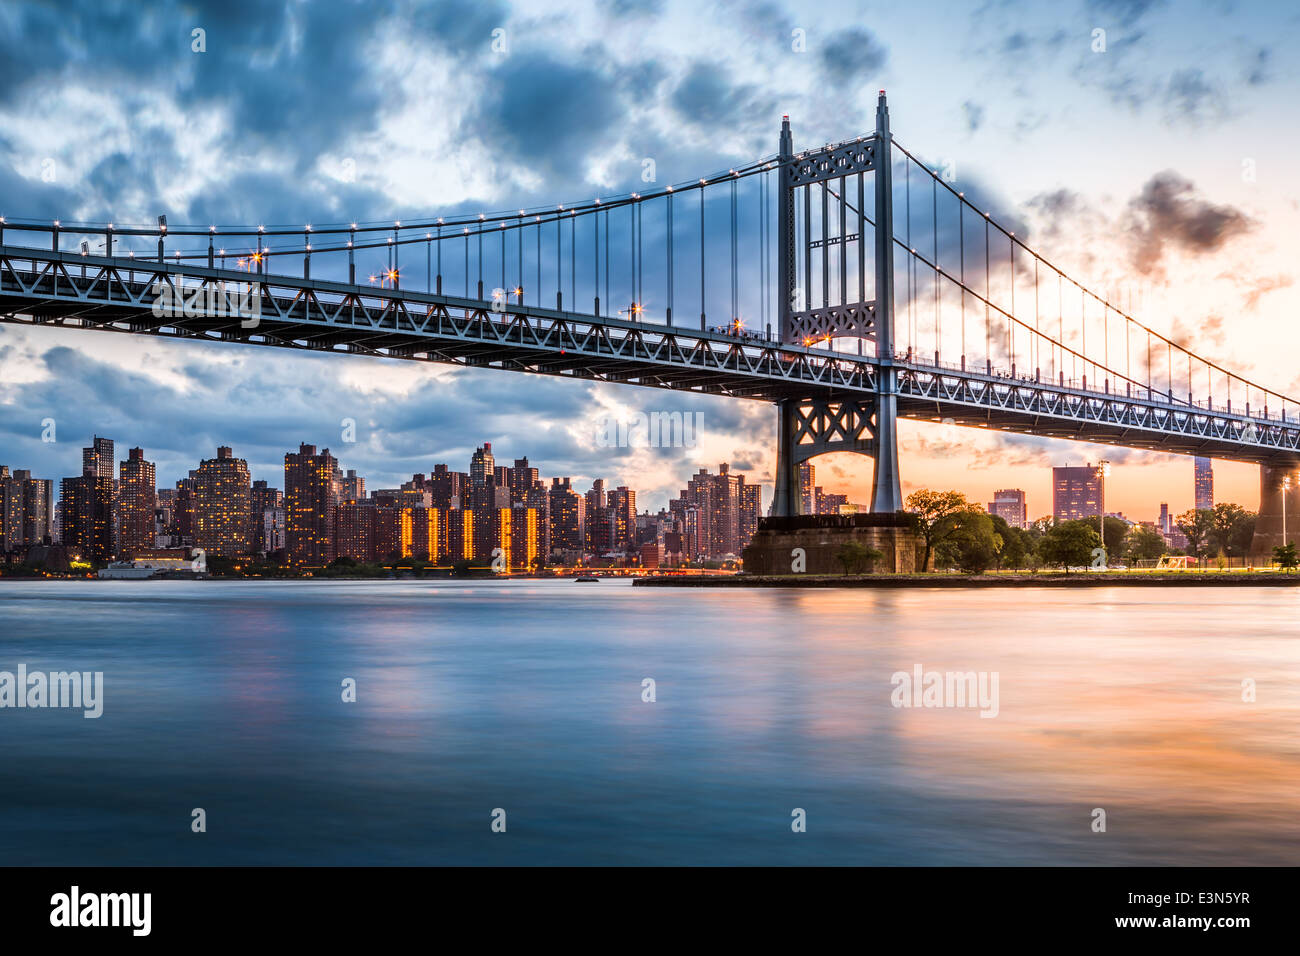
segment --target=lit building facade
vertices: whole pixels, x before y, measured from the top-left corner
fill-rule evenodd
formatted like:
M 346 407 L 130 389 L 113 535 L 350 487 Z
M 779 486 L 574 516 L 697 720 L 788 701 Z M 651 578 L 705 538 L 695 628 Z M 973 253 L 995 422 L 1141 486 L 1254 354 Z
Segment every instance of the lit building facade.
M 156 548 L 155 524 L 157 507 L 156 470 L 155 463 L 145 460 L 142 447 L 129 449 L 128 459 L 119 463 L 118 511 L 119 515 L 119 553 L 126 558 L 132 558 L 138 553 Z
M 1080 466 L 1053 467 L 1053 517 L 1056 522 L 1100 516 L 1104 479 L 1101 475 L 1099 466 L 1090 465 Z
M 220 446 L 216 458 L 202 460 L 194 475 L 193 506 L 194 546 L 211 555 L 231 556 L 251 553 L 253 549 L 253 532 L 251 478 L 246 460 L 235 458 L 230 447 Z
M 1028 524 L 1026 497 L 1024 491 L 1019 489 L 1003 489 L 994 491 L 994 500 L 989 503 L 988 510 L 989 514 L 1000 516 L 1010 527 L 1024 529 Z
M 333 561 L 333 522 L 336 492 L 334 478 L 338 463 L 326 448 L 318 454 L 315 446 L 302 443 L 298 452 L 285 454 L 284 493 L 286 517 L 286 548 L 288 565 L 299 568 L 325 567 Z
M 1212 459 L 1197 457 L 1194 460 L 1194 506 L 1196 510 L 1212 510 L 1214 505 L 1213 469 Z

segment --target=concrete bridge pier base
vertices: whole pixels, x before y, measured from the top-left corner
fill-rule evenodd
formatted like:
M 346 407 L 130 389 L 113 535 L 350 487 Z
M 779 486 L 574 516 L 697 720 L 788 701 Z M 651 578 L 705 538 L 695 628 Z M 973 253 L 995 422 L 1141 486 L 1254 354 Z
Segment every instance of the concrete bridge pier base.
M 1285 517 L 1286 539 L 1300 549 L 1300 466 L 1292 464 L 1283 465 L 1260 464 L 1260 504 L 1255 531 L 1250 550 L 1251 561 L 1262 563 L 1271 561 L 1273 547 L 1284 545 L 1283 532 L 1283 497 L 1285 493 Z M 1289 491 L 1283 491 L 1283 480 L 1288 474 L 1292 480 Z

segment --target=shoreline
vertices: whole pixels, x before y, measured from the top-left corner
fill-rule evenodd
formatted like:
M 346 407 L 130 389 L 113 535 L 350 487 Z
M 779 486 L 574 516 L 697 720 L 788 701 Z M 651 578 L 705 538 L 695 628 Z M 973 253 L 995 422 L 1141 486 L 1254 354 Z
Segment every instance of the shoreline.
M 667 577 L 635 579 L 634 586 L 642 587 L 830 588 L 1034 588 L 1159 587 L 1300 587 L 1300 575 L 1271 572 L 1177 572 L 1168 574 L 1080 573 L 1069 575 L 874 575 L 845 576 L 837 575 L 814 575 L 748 576 L 741 574 L 724 578 Z

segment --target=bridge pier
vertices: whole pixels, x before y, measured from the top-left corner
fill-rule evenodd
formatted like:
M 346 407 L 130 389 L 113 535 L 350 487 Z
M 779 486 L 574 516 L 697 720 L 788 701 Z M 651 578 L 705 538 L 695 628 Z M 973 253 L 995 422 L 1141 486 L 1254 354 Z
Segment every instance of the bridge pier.
M 1252 560 L 1260 563 L 1272 561 L 1272 548 L 1283 545 L 1284 506 L 1285 518 L 1286 540 L 1300 548 L 1300 467 L 1295 464 L 1276 465 L 1260 464 L 1260 505 L 1249 555 Z M 1291 477 L 1291 488 L 1283 491 L 1283 478 Z
M 771 511 L 772 515 L 782 517 L 794 516 L 801 513 L 801 500 L 798 477 L 799 466 L 794 453 L 794 435 L 796 430 L 794 401 L 787 399 L 777 404 L 778 443 L 775 479 L 774 498 Z

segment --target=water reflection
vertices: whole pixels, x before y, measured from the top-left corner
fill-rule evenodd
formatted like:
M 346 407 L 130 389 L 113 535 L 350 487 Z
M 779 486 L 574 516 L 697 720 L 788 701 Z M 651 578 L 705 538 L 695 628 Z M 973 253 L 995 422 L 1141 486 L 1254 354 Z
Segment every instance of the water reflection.
M 562 582 L 7 582 L 0 587 L 0 668 L 104 670 L 107 689 L 104 717 L 88 722 L 77 712 L 0 710 L 0 854 L 13 863 L 898 863 L 1294 864 L 1298 861 L 1300 669 L 1292 594 L 1246 590 L 816 591 L 656 590 L 608 580 L 593 588 Z M 983 720 L 976 709 L 892 707 L 890 676 L 920 664 L 925 670 L 998 673 L 999 716 Z M 207 808 L 213 839 L 189 839 L 189 809 Z M 509 812 L 508 837 L 492 838 L 488 814 L 499 805 Z M 791 808 L 808 810 L 808 833 L 790 833 Z M 1091 811 L 1107 809 L 1107 833 L 1091 832 Z M 341 701 L 345 677 L 357 679 L 357 703 Z M 641 701 L 643 678 L 656 680 L 656 702 Z M 1255 681 L 1257 701 L 1242 701 L 1244 679 Z

